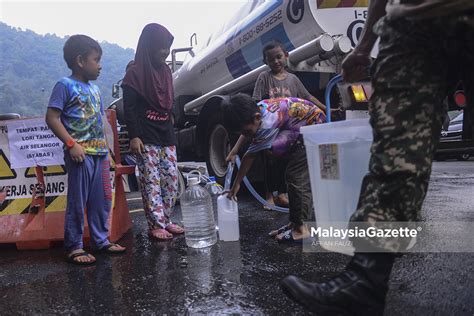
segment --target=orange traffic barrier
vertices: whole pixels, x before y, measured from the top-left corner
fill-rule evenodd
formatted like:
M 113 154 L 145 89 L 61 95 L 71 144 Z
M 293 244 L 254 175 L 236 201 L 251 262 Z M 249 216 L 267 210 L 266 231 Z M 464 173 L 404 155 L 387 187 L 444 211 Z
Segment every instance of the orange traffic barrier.
M 45 187 L 52 183 L 45 183 L 45 172 L 48 172 L 48 168 L 56 170 L 56 168 L 62 171 L 62 167 L 36 167 L 34 173 L 28 169 L 24 172 L 25 177 L 36 177 L 36 184 L 28 183 L 32 192 L 32 198 L 4 199 L 5 192 L 0 192 L 0 244 L 11 243 L 16 244 L 17 249 L 47 249 L 55 242 L 64 240 L 64 216 L 66 201 L 66 195 L 46 196 Z M 114 182 L 115 192 L 110 218 L 110 226 L 109 237 L 112 242 L 117 241 L 131 228 L 132 224 L 121 175 L 134 173 L 134 166 L 123 166 L 120 162 L 121 160 L 118 141 L 118 134 L 116 128 L 116 114 L 114 110 L 107 110 L 107 117 L 113 131 L 114 153 L 113 157 L 115 168 Z M 6 158 L 2 148 L 0 148 L 0 155 L 6 168 L 10 168 L 10 164 Z M 84 240 L 87 244 L 90 236 L 86 220 L 85 220 L 84 235 Z M 18 177 L 23 171 L 10 169 L 12 177 Z M 5 176 L 10 176 L 10 174 L 0 174 Z
M 125 166 L 121 164 L 121 160 L 120 149 L 118 139 L 117 123 L 116 110 L 107 110 L 107 117 L 112 128 L 114 142 L 113 147 L 115 166 L 115 175 L 114 179 L 115 185 L 115 195 L 113 208 L 111 216 L 110 231 L 110 240 L 114 242 L 121 238 L 132 226 L 131 218 L 129 212 L 128 204 L 126 198 L 122 179 L 122 175 L 127 174 L 135 174 L 135 166 Z

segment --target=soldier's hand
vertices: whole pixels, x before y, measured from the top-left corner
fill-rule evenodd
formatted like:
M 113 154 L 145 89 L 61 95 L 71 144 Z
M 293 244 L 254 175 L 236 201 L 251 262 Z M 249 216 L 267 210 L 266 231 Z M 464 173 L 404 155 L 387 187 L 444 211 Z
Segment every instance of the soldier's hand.
M 361 53 L 355 50 L 349 54 L 344 60 L 342 64 L 342 75 L 343 79 L 347 82 L 353 82 L 362 80 L 368 77 L 368 69 L 371 63 L 370 54 Z

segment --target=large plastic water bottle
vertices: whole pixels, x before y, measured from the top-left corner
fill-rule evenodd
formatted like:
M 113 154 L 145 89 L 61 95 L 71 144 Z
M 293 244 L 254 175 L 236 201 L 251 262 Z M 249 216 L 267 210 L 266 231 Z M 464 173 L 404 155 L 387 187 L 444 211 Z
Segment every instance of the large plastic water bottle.
M 239 227 L 238 210 L 238 206 L 236 201 L 228 199 L 226 194 L 220 195 L 217 199 L 218 218 L 219 234 L 219 239 L 223 241 L 235 241 L 239 240 L 240 234 Z M 229 164 L 225 181 L 224 191 L 228 191 L 230 189 L 230 185 L 233 169 L 233 164 Z
M 212 201 L 210 195 L 204 188 L 199 185 L 200 177 L 192 177 L 188 179 L 188 187 L 181 198 L 181 205 L 183 221 L 185 229 L 185 241 L 188 246 L 194 248 L 201 248 L 210 246 L 216 243 L 217 239 L 214 216 L 212 206 Z

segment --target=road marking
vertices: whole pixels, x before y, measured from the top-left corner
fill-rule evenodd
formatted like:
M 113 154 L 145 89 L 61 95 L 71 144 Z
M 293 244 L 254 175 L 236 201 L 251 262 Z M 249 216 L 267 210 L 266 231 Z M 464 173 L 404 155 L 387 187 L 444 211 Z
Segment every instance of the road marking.
M 139 209 L 134 209 L 129 211 L 129 213 L 132 213 L 141 212 L 145 210 L 141 208 Z

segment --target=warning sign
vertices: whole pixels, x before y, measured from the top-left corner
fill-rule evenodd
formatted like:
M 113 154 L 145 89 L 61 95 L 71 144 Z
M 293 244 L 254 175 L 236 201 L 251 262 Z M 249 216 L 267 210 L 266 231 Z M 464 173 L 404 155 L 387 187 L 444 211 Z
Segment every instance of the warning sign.
M 31 198 L 37 183 L 36 178 L 31 180 L 19 182 L 20 181 L 15 181 L 11 184 L 7 186 L 4 186 L 4 191 L 6 191 L 6 199 L 22 198 L 26 197 Z M 45 184 L 45 192 L 46 196 L 62 195 L 67 193 L 67 177 L 51 177 Z
M 20 168 L 39 166 L 43 166 L 60 165 L 64 164 L 63 155 L 63 144 L 52 132 L 46 124 L 43 118 L 34 118 L 32 119 L 6 121 L 8 132 L 8 137 L 10 152 L 11 167 L 15 169 Z
M 42 167 L 44 176 L 61 175 L 65 175 L 66 173 L 64 166 L 50 166 L 46 167 Z M 27 168 L 25 172 L 25 176 L 26 178 L 31 177 L 36 177 L 35 167 L 29 167 L 31 168 Z
M 16 172 L 12 169 L 11 168 L 10 163 L 4 152 L 0 148 L 0 180 L 5 180 L 12 179 L 16 178 Z
M 66 206 L 68 177 L 64 165 L 62 143 L 53 135 L 44 122 L 44 118 L 36 118 L 23 120 L 0 121 L 0 193 L 0 217 L 27 213 L 31 205 L 34 189 L 38 182 L 36 175 L 36 163 L 41 166 L 44 174 L 45 204 L 45 212 L 63 212 Z M 55 155 L 53 161 L 40 158 L 32 158 L 33 163 L 25 167 L 18 167 L 15 163 L 20 151 L 24 161 L 29 161 L 27 154 L 33 153 L 35 149 L 39 152 L 49 152 Z M 115 189 L 115 173 L 112 168 L 110 175 L 110 180 L 113 192 Z M 49 146 L 38 149 L 39 144 L 47 144 L 59 143 L 59 146 Z M 12 146 L 11 131 L 17 135 L 12 139 L 16 144 Z M 62 154 L 57 154 L 56 149 Z M 46 165 L 45 161 L 51 161 Z M 18 152 L 15 157 L 14 151 Z

